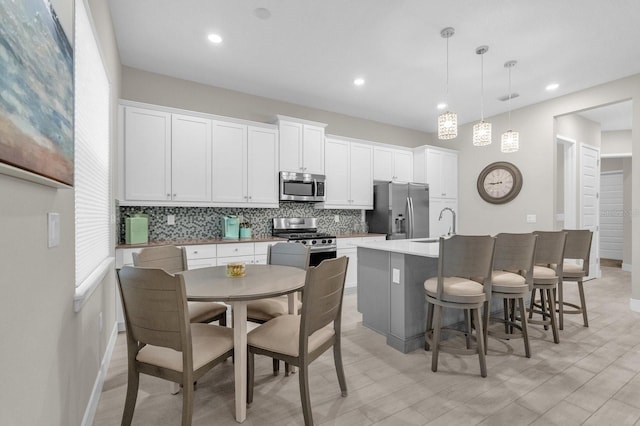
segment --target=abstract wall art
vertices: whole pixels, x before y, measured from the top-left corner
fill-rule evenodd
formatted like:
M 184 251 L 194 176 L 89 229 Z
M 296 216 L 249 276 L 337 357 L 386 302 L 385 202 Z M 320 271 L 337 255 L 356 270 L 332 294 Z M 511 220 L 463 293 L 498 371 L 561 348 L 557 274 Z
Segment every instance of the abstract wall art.
M 20 169 L 25 170 L 68 185 L 73 185 L 74 169 L 74 107 L 73 50 L 49 0 L 0 0 L 0 161 Z

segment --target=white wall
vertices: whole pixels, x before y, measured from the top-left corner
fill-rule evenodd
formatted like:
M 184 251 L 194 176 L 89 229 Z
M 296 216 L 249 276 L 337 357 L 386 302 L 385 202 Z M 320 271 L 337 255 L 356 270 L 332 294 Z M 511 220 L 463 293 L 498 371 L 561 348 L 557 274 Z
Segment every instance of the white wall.
M 2 242 L 0 246 L 0 282 L 3 293 L 0 299 L 0 335 L 2 339 L 0 355 L 0 425 L 77 425 L 81 423 L 115 319 L 114 300 L 114 274 L 110 272 L 79 313 L 74 313 L 73 304 L 75 286 L 74 257 L 74 198 L 72 189 L 55 189 L 0 174 L 0 234 Z M 119 95 L 119 79 L 120 67 L 107 2 L 100 0 L 90 0 L 91 5 L 103 48 L 116 99 Z M 59 212 L 61 221 L 61 238 L 59 247 L 47 249 L 46 212 Z M 72 26 L 70 21 L 73 14 L 73 0 L 58 0 L 53 4 L 66 29 Z M 99 312 L 103 313 L 104 327 L 100 333 L 98 319 Z

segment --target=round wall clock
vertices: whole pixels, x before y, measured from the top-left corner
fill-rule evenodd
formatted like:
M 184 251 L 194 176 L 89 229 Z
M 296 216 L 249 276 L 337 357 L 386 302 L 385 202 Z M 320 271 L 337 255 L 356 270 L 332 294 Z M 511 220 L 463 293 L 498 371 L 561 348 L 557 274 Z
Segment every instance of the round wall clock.
M 495 204 L 503 204 L 512 200 L 517 196 L 521 189 L 523 180 L 520 170 L 514 165 L 508 162 L 494 162 L 485 167 L 479 175 L 477 182 L 477 189 L 479 194 L 485 201 Z

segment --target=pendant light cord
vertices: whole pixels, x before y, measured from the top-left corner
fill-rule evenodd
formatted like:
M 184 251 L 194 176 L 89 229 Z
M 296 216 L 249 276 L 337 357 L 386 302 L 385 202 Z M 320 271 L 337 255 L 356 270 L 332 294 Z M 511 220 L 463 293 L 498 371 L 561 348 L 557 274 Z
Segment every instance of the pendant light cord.
M 510 123 L 511 117 L 511 100 L 512 96 L 511 87 L 511 72 L 512 66 L 510 66 L 509 69 L 509 81 L 508 98 L 509 96 L 508 103 L 508 110 L 509 108 L 508 117 L 508 123 L 509 131 L 511 131 L 511 127 Z
M 484 62 L 483 64 L 484 58 L 484 54 L 481 54 L 481 121 L 484 121 L 483 114 L 483 103 L 484 87 L 483 83 L 484 79 Z
M 446 95 L 447 109 L 449 109 L 449 37 L 447 37 L 446 40 Z

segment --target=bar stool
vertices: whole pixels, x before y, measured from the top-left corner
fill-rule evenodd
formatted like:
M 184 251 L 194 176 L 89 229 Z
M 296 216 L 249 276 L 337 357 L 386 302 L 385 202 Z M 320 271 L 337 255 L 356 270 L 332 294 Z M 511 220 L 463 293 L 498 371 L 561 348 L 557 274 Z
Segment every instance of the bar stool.
M 485 335 L 490 334 L 495 337 L 502 339 L 523 338 L 526 358 L 531 358 L 524 299 L 533 289 L 533 266 L 537 236 L 531 233 L 519 234 L 501 233 L 496 236 L 494 263 L 492 275 L 492 298 L 499 298 L 503 299 L 504 313 L 504 318 L 494 317 L 489 319 L 504 323 L 505 327 L 504 334 L 497 331 L 489 331 L 487 326 L 485 330 Z M 514 328 L 520 330 L 520 334 L 514 334 Z M 516 314 L 516 305 L 518 306 L 519 314 Z M 485 336 L 485 348 L 488 346 Z
M 550 232 L 540 231 L 536 231 L 537 239 L 534 262 L 533 275 L 533 287 L 531 297 L 529 313 L 529 323 L 534 324 L 543 324 L 546 330 L 551 325 L 553 335 L 554 343 L 559 343 L 559 336 L 556 315 L 556 308 L 555 304 L 557 285 L 563 274 L 563 262 L 566 239 L 566 232 L 562 231 L 554 231 Z M 535 296 L 536 290 L 540 290 L 540 303 L 535 302 Z M 537 313 L 543 315 L 541 320 L 533 320 L 533 313 Z
M 427 305 L 427 323 L 425 335 L 425 350 L 432 349 L 432 371 L 437 372 L 439 351 L 461 354 L 478 354 L 482 378 L 487 376 L 484 342 L 483 324 L 487 323 L 489 308 L 488 304 L 491 294 L 491 273 L 494 255 L 495 239 L 490 236 L 473 236 L 455 235 L 449 238 L 440 237 L 439 244 L 438 275 L 425 281 L 424 286 Z M 442 308 L 464 309 L 467 322 L 467 348 L 443 347 L 440 342 L 441 336 Z M 471 334 L 471 317 L 475 323 L 477 348 L 469 348 L 469 338 Z M 484 305 L 485 319 L 481 321 L 480 310 Z
M 583 279 L 589 275 L 590 253 L 593 233 L 589 230 L 565 230 L 567 234 L 562 274 L 560 281 L 558 283 L 558 301 L 559 329 L 563 331 L 563 318 L 564 314 L 578 314 L 582 313 L 584 326 L 588 328 L 588 320 L 583 285 Z M 580 300 L 580 306 L 564 301 L 563 286 L 563 281 L 577 282 Z M 564 306 L 568 306 L 573 309 L 565 311 Z M 574 260 L 581 261 L 577 263 L 573 262 Z

